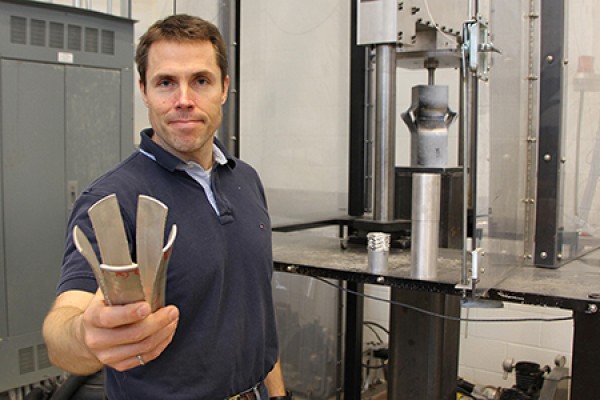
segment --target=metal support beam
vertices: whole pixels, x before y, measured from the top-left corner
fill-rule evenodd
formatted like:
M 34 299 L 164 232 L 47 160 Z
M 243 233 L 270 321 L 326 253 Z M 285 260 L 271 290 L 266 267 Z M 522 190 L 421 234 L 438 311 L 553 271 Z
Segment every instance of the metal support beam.
M 572 367 L 571 400 L 584 400 L 596 398 L 600 392 L 600 381 L 597 374 L 598 352 L 600 345 L 600 316 L 598 313 L 590 314 L 584 312 L 574 311 L 574 331 L 572 355 Z
M 223 108 L 223 115 L 222 122 L 217 134 L 218 138 L 234 156 L 239 156 L 240 148 L 239 134 L 240 130 L 240 100 L 239 91 L 240 85 L 239 81 L 240 73 L 239 63 L 240 55 L 240 23 L 241 17 L 240 0 L 234 1 L 221 1 L 219 11 L 219 25 L 225 42 L 227 46 L 229 66 L 229 88 L 228 99 Z
M 348 215 L 353 216 L 362 216 L 365 210 L 366 172 L 365 164 L 366 156 L 366 141 L 367 135 L 366 122 L 366 83 L 367 79 L 366 72 L 368 60 L 368 47 L 357 45 L 357 1 L 351 1 L 350 70 L 350 124 L 349 175 Z
M 364 304 L 363 297 L 348 293 L 346 297 L 346 325 L 345 344 L 344 387 L 344 400 L 361 400 L 362 364 L 363 318 Z M 354 292 L 360 293 L 364 293 L 364 285 L 354 282 L 347 281 L 347 289 Z
M 565 0 L 542 0 L 541 5 L 540 97 L 539 116 L 538 160 L 537 206 L 536 211 L 535 244 L 535 254 L 534 261 L 537 266 L 550 267 L 556 267 L 562 257 L 559 243 L 562 218 L 561 212 L 562 192 L 562 118 L 564 100 L 563 85 L 563 68 L 565 37 Z
M 390 309 L 390 349 L 388 391 L 388 400 L 409 400 L 418 399 L 441 400 L 456 400 L 460 325 L 458 321 L 444 319 L 393 304 Z M 411 291 L 392 287 L 392 301 L 410 305 L 439 314 L 455 317 L 460 316 L 460 297 L 445 294 Z

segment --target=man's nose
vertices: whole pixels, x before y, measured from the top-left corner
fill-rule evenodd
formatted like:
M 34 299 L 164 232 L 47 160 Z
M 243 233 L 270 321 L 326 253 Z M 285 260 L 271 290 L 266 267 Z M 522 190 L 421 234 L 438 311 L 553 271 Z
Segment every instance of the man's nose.
M 179 90 L 177 99 L 176 108 L 183 110 L 190 110 L 193 106 L 193 93 L 187 85 L 182 85 Z

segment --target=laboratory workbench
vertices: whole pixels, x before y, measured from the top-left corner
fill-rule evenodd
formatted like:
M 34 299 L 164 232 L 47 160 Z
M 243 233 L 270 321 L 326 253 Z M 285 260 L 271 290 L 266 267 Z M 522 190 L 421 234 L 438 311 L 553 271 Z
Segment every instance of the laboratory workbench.
M 592 399 L 600 392 L 600 382 L 595 373 L 600 345 L 600 251 L 593 251 L 556 269 L 548 269 L 522 265 L 504 266 L 505 270 L 486 292 L 485 297 L 491 300 L 567 309 L 573 312 L 574 327 L 571 396 L 572 400 Z M 384 273 L 374 274 L 369 271 L 366 246 L 347 245 L 335 236 L 324 234 L 315 224 L 303 226 L 310 229 L 289 230 L 275 229 L 273 233 L 273 248 L 275 271 L 346 281 L 353 288 L 363 284 L 383 285 L 413 291 L 439 293 L 460 296 L 466 292 L 456 286 L 461 277 L 462 251 L 440 249 L 437 278 L 433 281 L 413 279 L 410 275 L 410 250 L 390 249 L 388 270 Z M 344 388 L 345 399 L 360 399 L 360 382 L 346 382 Z M 360 369 L 360 349 L 356 349 L 355 357 L 348 357 L 347 349 L 345 369 Z M 360 324 L 347 318 L 346 333 L 358 327 L 349 327 L 348 323 Z M 336 223 L 333 219 L 324 223 Z M 351 376 L 345 371 L 345 377 Z M 351 343 L 346 336 L 346 343 Z

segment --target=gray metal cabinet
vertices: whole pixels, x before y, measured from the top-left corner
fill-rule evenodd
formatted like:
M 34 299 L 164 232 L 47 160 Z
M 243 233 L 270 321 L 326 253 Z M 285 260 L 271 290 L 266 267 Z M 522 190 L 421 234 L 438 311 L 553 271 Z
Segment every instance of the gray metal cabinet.
M 61 372 L 50 365 L 41 334 L 42 322 L 55 296 L 55 289 L 61 265 L 66 225 L 70 207 L 78 194 L 95 178 L 133 151 L 133 24 L 130 20 L 73 8 L 37 2 L 0 0 L 0 392 L 36 382 Z
M 3 336 L 20 336 L 39 329 L 39 321 L 43 319 L 52 298 L 52 284 L 56 285 L 57 270 L 51 266 L 60 260 L 65 227 L 65 155 L 64 112 L 64 67 L 45 64 L 7 60 L 3 60 L 1 64 L 2 84 L 2 179 L 4 188 L 3 207 L 4 244 L 7 310 L 8 322 Z

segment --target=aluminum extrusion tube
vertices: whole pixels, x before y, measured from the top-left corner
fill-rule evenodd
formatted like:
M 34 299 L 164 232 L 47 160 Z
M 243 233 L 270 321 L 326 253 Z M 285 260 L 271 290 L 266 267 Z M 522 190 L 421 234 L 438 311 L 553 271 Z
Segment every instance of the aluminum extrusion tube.
M 368 264 L 369 272 L 376 274 L 385 274 L 388 270 L 388 261 L 391 235 L 383 232 L 371 232 L 367 234 Z
M 376 47 L 376 130 L 374 138 L 375 167 L 374 172 L 374 194 L 373 215 L 375 220 L 387 222 L 394 220 L 394 199 L 395 149 L 396 111 L 396 44 L 383 44 Z
M 412 100 L 411 107 L 401 116 L 411 132 L 411 167 L 424 167 L 445 168 L 448 163 L 448 128 L 457 115 L 448 108 L 448 86 L 440 86 L 420 85 L 412 87 Z
M 411 277 L 418 279 L 435 279 L 437 275 L 438 242 L 439 232 L 440 210 L 441 180 L 441 175 L 436 173 L 414 173 L 412 179 L 412 221 L 411 244 Z

